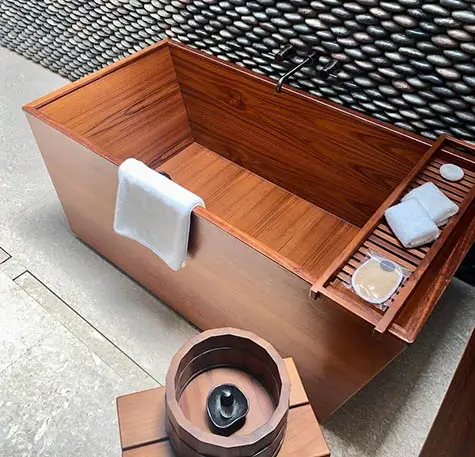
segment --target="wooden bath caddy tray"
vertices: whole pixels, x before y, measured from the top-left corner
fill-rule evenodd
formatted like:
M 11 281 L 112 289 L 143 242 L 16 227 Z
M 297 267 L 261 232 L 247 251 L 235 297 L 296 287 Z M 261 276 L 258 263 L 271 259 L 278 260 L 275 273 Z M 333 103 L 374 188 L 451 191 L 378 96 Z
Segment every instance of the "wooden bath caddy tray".
M 122 457 L 179 457 L 173 451 L 167 436 L 165 405 L 165 387 L 157 388 L 123 396 L 117 398 L 117 406 L 122 453 Z M 290 409 L 288 417 L 286 433 L 282 447 L 278 453 L 278 457 L 329 457 L 330 453 L 319 425 L 316 419 L 293 361 L 290 357 L 285 362 L 291 385 L 290 398 Z
M 385 201 L 350 244 L 312 287 L 311 294 L 314 298 L 320 293 L 328 297 L 373 324 L 377 333 L 384 333 L 390 326 L 409 298 L 413 290 L 460 221 L 475 196 L 475 158 L 463 152 L 464 149 L 474 154 L 475 148 L 466 143 L 443 135 L 434 144 L 424 155 L 409 174 Z M 442 228 L 440 237 L 432 243 L 413 249 L 404 248 L 387 225 L 384 215 L 385 210 L 394 205 L 410 190 L 427 182 L 433 182 L 453 201 L 459 206 L 459 212 L 451 218 L 448 224 Z M 376 252 L 398 263 L 409 271 L 409 275 L 401 284 L 390 300 L 387 310 L 383 312 L 359 297 L 349 288 L 353 272 L 365 260 L 368 251 Z M 453 163 L 464 169 L 464 178 L 457 182 L 450 182 L 442 178 L 439 173 L 440 166 L 445 163 Z

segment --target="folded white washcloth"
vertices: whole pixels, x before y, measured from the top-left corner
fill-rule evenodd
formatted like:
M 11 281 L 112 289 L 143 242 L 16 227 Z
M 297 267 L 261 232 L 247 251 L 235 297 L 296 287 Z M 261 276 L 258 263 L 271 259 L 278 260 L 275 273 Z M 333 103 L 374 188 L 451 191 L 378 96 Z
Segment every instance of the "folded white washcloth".
M 410 191 L 401 201 L 406 201 L 410 199 L 416 199 L 423 207 L 432 219 L 438 226 L 442 226 L 447 223 L 448 219 L 457 213 L 460 208 L 452 201 L 432 182 L 428 182 Z
M 151 250 L 163 260 L 171 268 L 177 272 L 184 264 L 188 248 L 191 212 L 196 206 L 205 206 L 201 198 L 169 179 L 148 167 L 143 163 L 134 159 L 128 159 L 120 165 L 118 172 L 118 189 L 116 203 L 114 223 L 114 231 L 121 235 L 134 240 Z
M 440 231 L 434 222 L 429 216 L 420 203 L 415 199 L 410 199 L 389 208 L 385 211 L 386 220 L 396 236 L 404 247 L 408 248 L 412 248 L 420 246 L 435 240 L 440 235 Z

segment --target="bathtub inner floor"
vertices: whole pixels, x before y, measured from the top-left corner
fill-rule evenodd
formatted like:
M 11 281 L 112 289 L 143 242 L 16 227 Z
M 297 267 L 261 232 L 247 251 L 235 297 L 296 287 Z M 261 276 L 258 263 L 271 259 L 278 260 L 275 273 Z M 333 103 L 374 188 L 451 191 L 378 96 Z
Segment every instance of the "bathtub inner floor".
M 173 180 L 189 190 L 202 197 L 208 210 L 234 227 L 242 231 L 300 267 L 298 273 L 302 277 L 311 282 L 315 281 L 358 232 L 357 227 L 253 173 L 196 142 L 194 142 L 156 169 L 170 173 Z

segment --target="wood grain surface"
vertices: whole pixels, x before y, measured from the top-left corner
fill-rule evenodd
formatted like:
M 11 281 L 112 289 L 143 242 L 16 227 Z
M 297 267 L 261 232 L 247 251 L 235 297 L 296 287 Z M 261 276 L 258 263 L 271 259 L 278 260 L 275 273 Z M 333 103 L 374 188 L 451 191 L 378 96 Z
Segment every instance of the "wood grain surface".
M 325 442 L 324 436 L 313 411 L 310 405 L 304 405 L 298 408 L 291 409 L 289 413 L 289 425 L 286 432 L 286 436 L 282 447 L 278 457 L 285 456 L 299 457 L 310 456 L 314 457 L 325 456 L 329 456 L 330 453 Z
M 166 418 L 163 413 L 165 410 L 165 387 L 158 387 L 151 389 L 122 396 L 117 398 L 117 404 L 121 445 L 122 449 L 127 449 L 145 445 L 166 438 L 167 434 L 166 423 Z
M 236 435 L 249 433 L 262 425 L 269 420 L 274 410 L 274 404 L 272 398 L 262 384 L 254 378 L 243 371 L 231 368 L 225 368 L 223 367 L 210 370 L 200 374 L 190 382 L 179 399 L 179 404 L 187 419 L 204 431 L 210 432 L 209 422 L 206 411 L 206 396 L 217 385 L 230 382 L 240 388 L 253 406 L 249 411 L 244 426 L 236 432 Z
M 161 298 L 178 312 L 201 329 L 231 326 L 252 331 L 272 343 L 283 357 L 293 356 L 305 385 L 311 403 L 318 417 L 324 419 L 361 388 L 405 348 L 405 344 L 388 334 L 380 342 L 372 338 L 372 326 L 327 299 L 314 301 L 309 296 L 310 283 L 291 272 L 246 242 L 242 232 L 234 228 L 225 229 L 215 223 L 215 217 L 205 209 L 195 210 L 192 220 L 190 254 L 186 268 L 174 273 L 152 252 L 138 244 L 114 233 L 113 223 L 117 186 L 117 166 L 40 120 L 29 115 L 30 122 L 72 229 L 80 238 Z
M 207 330 L 186 341 L 173 357 L 170 363 L 166 378 L 166 409 L 168 438 L 179 455 L 194 457 L 206 456 L 237 457 L 247 456 L 274 457 L 281 446 L 287 423 L 290 400 L 291 383 L 284 360 L 270 343 L 256 334 L 237 328 L 225 327 Z M 240 369 L 249 376 L 244 377 L 237 371 L 228 371 L 224 373 L 228 378 L 228 382 L 241 385 L 245 395 L 249 395 L 249 413 L 246 418 L 245 429 L 227 436 L 212 433 L 207 421 L 205 408 L 208 392 L 213 388 L 214 369 L 223 366 Z M 193 389 L 189 383 L 190 379 L 194 385 Z M 194 379 L 199 373 L 203 374 Z M 189 419 L 196 418 L 197 422 Z M 256 384 L 255 379 L 261 382 Z
M 395 129 L 350 114 L 342 108 L 296 96 L 286 90 L 278 94 L 274 91 L 274 83 L 224 65 L 198 51 L 193 51 L 171 42 L 171 52 L 190 120 L 193 135 L 197 142 L 224 156 L 289 191 L 353 224 L 361 227 L 409 171 L 427 146 Z
M 330 453 L 321 429 L 317 421 L 310 405 L 304 405 L 299 408 L 291 409 L 289 413 L 289 421 L 284 442 L 282 448 L 276 457 L 330 457 Z M 175 454 L 168 440 L 136 448 L 126 450 L 122 453 L 122 457 L 180 457 Z
M 442 403 L 419 457 L 475 457 L 475 329 L 471 336 Z
M 423 275 L 413 293 L 391 327 L 403 340 L 409 343 L 414 342 L 455 273 L 463 259 L 475 241 L 475 205 L 472 203 L 451 236 L 431 263 L 431 267 Z
M 387 208 L 397 203 L 401 197 L 401 194 L 408 185 L 419 173 L 437 150 L 443 139 L 439 139 L 438 142 L 431 146 L 420 158 L 417 164 L 407 173 L 405 177 L 375 212 L 362 228 L 353 240 L 333 261 L 312 287 L 312 293 L 317 294 L 330 282 L 353 255 L 366 242 L 368 238 L 378 227 L 384 217 L 384 214 Z
M 312 295 L 315 296 L 321 293 L 337 301 L 347 309 L 374 324 L 376 332 L 383 333 L 391 326 L 396 317 L 404 307 L 427 270 L 432 269 L 432 263 L 444 248 L 461 223 L 465 213 L 469 211 L 475 196 L 475 188 L 470 176 L 475 176 L 475 166 L 471 157 L 465 158 L 461 155 L 446 155 L 445 148 L 454 144 L 453 140 L 443 134 L 424 155 L 419 162 L 376 212 L 356 236 L 320 277 L 312 287 Z M 441 230 L 439 238 L 431 244 L 415 249 L 405 249 L 398 241 L 384 219 L 385 210 L 399 201 L 409 190 L 431 181 L 439 186 L 444 194 L 458 204 L 459 210 Z M 348 286 L 351 282 L 351 277 L 354 271 L 365 258 L 368 251 L 372 251 L 392 260 L 408 270 L 408 275 L 389 302 L 388 309 L 382 314 L 355 294 Z M 439 177 L 438 169 L 442 164 L 456 161 L 463 169 L 466 177 L 455 185 Z
M 203 198 L 209 211 L 225 221 L 230 225 L 246 233 L 260 243 L 291 261 L 289 268 L 302 277 L 310 282 L 318 278 L 328 265 L 350 242 L 359 231 L 356 227 L 232 162 L 197 143 L 193 143 L 158 168 L 170 174 L 175 181 Z M 291 265 L 297 266 L 294 270 Z
M 119 416 L 119 426 L 122 448 L 129 448 L 143 445 L 158 440 L 163 439 L 166 435 L 166 422 L 164 417 L 160 412 L 165 410 L 165 389 L 161 387 L 122 396 L 117 398 L 117 405 Z M 303 405 L 308 404 L 308 398 L 292 358 L 284 359 L 291 383 L 290 406 L 292 408 Z
M 170 457 L 175 456 L 168 441 L 165 426 L 164 404 L 165 388 L 160 387 L 154 389 L 118 397 L 117 404 L 121 442 L 124 457 Z M 291 384 L 291 395 L 289 419 L 284 442 L 278 457 L 328 457 L 330 453 L 319 425 L 309 404 L 299 376 L 291 357 L 284 360 L 287 367 Z
M 157 165 L 191 142 L 191 135 L 187 115 L 168 48 L 163 46 L 152 53 L 147 53 L 132 64 L 121 67 L 103 77 L 47 104 L 42 109 L 42 113 L 97 147 L 108 157 L 116 163 L 120 163 L 128 157 L 133 157 L 151 166 Z

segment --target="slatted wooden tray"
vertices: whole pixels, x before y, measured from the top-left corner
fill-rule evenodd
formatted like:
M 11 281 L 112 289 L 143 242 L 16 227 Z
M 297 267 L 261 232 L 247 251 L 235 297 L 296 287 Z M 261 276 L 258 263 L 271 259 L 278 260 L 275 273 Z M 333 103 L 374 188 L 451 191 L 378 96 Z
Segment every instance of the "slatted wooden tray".
M 375 332 L 384 333 L 390 326 L 407 301 L 422 276 L 461 220 L 463 215 L 472 202 L 475 195 L 475 158 L 462 152 L 462 148 L 474 154 L 475 148 L 443 134 L 421 159 L 408 176 L 394 191 L 362 229 L 358 235 L 329 268 L 318 282 L 312 286 L 311 293 L 315 298 L 320 292 L 375 325 Z M 459 206 L 459 212 L 442 228 L 440 237 L 432 243 L 413 249 L 403 247 L 385 221 L 384 214 L 385 210 L 399 201 L 409 190 L 428 182 L 433 182 L 453 201 Z M 366 258 L 369 251 L 375 252 L 392 260 L 407 269 L 409 273 L 388 303 L 388 307 L 384 312 L 357 296 L 350 288 L 352 274 Z M 445 163 L 454 163 L 462 167 L 465 174 L 460 182 L 450 182 L 442 178 L 439 173 L 439 167 Z

